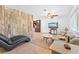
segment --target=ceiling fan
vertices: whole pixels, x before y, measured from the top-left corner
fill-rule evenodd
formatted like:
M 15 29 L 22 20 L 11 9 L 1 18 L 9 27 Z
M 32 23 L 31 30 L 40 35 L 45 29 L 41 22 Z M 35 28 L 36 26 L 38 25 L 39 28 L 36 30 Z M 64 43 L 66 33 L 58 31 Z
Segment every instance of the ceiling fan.
M 48 13 L 47 16 L 48 19 L 51 19 L 59 15 L 53 15 L 55 14 Z
M 45 16 L 49 19 L 51 19 L 58 16 L 57 14 L 53 14 L 52 12 L 48 12 L 45 8 L 44 10 L 47 14 L 47 16 Z

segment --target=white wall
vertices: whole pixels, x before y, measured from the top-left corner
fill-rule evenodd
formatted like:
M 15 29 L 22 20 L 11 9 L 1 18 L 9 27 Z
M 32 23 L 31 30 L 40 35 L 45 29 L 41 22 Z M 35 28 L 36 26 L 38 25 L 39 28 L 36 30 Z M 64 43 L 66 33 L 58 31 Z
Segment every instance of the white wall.
M 42 21 L 41 19 L 41 32 L 46 33 L 50 32 L 49 31 L 48 26 L 48 20 L 47 19 L 43 19 Z
M 68 20 L 69 22 L 69 17 L 65 16 L 60 16 L 58 17 L 57 17 L 53 19 L 51 19 L 41 18 L 41 32 L 46 33 L 50 32 L 49 31 L 48 24 L 50 22 L 55 22 L 53 21 L 58 22 L 58 28 L 59 26 L 58 31 L 58 32 L 62 31 L 65 27 L 69 27 L 68 28 L 70 27 L 68 26 L 69 24 Z
M 69 24 L 70 31 L 75 31 L 79 31 L 79 30 L 77 30 L 77 16 L 79 16 L 79 9 L 75 8 L 78 10 L 74 11 L 74 12 L 70 18 L 70 26 Z
M 70 30 L 75 30 L 73 29 L 77 30 L 76 24 L 77 26 L 76 22 L 77 20 L 76 16 L 76 13 L 70 18 L 70 22 L 69 26 Z

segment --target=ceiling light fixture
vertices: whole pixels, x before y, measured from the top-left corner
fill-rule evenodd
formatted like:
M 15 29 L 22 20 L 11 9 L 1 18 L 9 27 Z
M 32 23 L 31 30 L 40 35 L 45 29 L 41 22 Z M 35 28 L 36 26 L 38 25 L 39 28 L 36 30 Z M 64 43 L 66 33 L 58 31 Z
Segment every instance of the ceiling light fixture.
M 53 17 L 59 16 L 57 14 L 53 14 L 52 12 L 47 11 L 47 9 L 43 9 L 45 10 L 43 11 L 47 13 L 47 18 L 50 19 L 55 18 Z
M 48 19 L 51 19 L 59 15 L 53 15 L 50 13 L 48 13 L 47 16 Z

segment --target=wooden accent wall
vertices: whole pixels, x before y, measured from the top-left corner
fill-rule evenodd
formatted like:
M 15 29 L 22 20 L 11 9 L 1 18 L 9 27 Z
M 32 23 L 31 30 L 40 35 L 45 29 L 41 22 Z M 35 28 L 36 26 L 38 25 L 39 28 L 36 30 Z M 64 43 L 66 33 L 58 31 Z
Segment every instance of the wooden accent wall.
M 32 15 L 28 14 L 25 13 L 14 9 L 11 9 L 5 6 L 0 6 L 0 33 L 1 33 L 7 36 L 7 37 L 11 37 L 15 35 L 27 35 L 31 33 L 32 31 L 33 26 Z

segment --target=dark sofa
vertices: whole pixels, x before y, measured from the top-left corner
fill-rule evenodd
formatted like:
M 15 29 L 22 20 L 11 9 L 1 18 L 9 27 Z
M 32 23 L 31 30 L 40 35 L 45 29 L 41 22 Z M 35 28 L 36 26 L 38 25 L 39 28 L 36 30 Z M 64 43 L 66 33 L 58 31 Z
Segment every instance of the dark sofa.
M 29 42 L 30 40 L 30 38 L 26 36 L 22 35 L 12 36 L 14 37 L 8 38 L 2 34 L 0 34 L 0 47 L 2 47 L 6 50 L 9 51 L 16 47 L 18 45 L 25 42 Z

